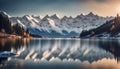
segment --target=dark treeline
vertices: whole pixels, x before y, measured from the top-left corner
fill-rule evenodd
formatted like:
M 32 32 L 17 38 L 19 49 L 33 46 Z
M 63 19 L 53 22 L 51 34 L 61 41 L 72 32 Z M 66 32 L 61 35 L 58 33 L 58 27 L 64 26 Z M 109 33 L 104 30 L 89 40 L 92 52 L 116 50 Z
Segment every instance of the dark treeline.
M 120 17 L 118 14 L 116 18 L 115 16 L 115 19 L 108 21 L 106 21 L 106 23 L 97 28 L 88 30 L 83 30 L 80 35 L 80 37 L 91 37 L 97 35 L 97 37 L 101 37 L 102 35 L 99 34 L 110 34 L 111 38 L 112 37 L 119 33 L 120 32 L 119 27 L 120 29 Z
M 0 14 L 0 32 L 8 34 L 12 34 L 22 36 L 28 36 L 29 32 L 25 31 L 23 27 L 19 27 L 21 26 L 17 24 L 12 26 L 12 25 L 10 21 L 8 16 L 6 15 L 1 14 L 2 12 Z

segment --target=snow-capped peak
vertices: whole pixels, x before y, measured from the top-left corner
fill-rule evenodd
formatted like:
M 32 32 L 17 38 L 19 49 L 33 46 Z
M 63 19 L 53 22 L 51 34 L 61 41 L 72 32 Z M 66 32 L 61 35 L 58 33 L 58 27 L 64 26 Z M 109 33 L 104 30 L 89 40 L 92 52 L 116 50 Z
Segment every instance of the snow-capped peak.
M 66 16 L 65 15 L 62 19 L 62 20 L 67 19 L 69 18 Z
M 79 36 L 80 32 L 83 30 L 87 30 L 98 27 L 99 26 L 105 23 L 107 19 L 108 21 L 112 19 L 112 18 L 109 17 L 105 18 L 102 17 L 94 14 L 91 12 L 87 15 L 85 15 L 81 14 L 74 18 L 71 15 L 70 17 L 64 16 L 63 18 L 59 18 L 59 16 L 55 14 L 51 16 L 47 15 L 46 16 L 42 18 L 39 16 L 29 15 L 25 15 L 22 17 L 16 18 L 18 17 L 11 17 L 10 20 L 13 24 L 15 24 L 19 23 L 20 26 L 24 26 L 24 27 L 29 29 L 29 33 L 30 32 L 33 34 L 39 35 L 47 37 L 70 37 Z
M 81 12 L 80 16 L 84 16 Z
M 76 19 L 80 19 L 84 17 L 84 16 L 86 16 L 81 13 L 80 15 L 76 16 Z
M 69 19 L 73 19 L 72 15 L 71 17 L 70 15 Z
M 55 14 L 53 15 L 49 18 L 58 19 L 59 19 L 59 15 Z
M 1 11 L 0 10 L 0 14 L 4 17 L 6 18 L 7 17 L 12 17 L 6 13 L 7 12 Z
M 43 18 L 49 18 L 51 16 L 47 15 Z
M 95 16 L 97 16 L 92 12 L 91 12 L 86 15 L 86 16 L 90 17 Z
M 30 20 L 33 19 L 31 15 L 25 15 L 24 17 L 29 20 L 30 18 Z
M 47 18 L 51 18 L 49 17 L 51 16 L 47 15 L 41 20 L 47 20 Z

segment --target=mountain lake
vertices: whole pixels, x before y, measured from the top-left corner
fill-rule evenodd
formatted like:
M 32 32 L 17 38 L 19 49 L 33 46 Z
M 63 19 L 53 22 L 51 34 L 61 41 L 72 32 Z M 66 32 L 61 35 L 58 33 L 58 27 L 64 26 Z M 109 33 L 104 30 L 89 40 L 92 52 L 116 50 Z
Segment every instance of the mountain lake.
M 0 53 L 7 51 L 8 52 L 15 53 L 14 57 L 13 55 L 8 57 L 0 57 L 0 69 L 120 69 L 120 41 L 118 37 L 118 39 L 106 38 L 88 38 L 84 39 L 74 38 L 36 38 L 26 39 L 28 38 L 20 39 L 10 39 L 0 38 Z

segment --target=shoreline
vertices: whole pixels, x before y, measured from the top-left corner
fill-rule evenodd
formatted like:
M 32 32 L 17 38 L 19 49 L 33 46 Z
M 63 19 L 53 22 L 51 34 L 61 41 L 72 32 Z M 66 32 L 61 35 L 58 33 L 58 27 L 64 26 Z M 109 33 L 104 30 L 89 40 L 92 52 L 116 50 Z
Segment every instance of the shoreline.
M 30 37 L 24 36 L 16 35 L 12 34 L 8 34 L 0 32 L 0 38 L 11 39 L 16 39 L 29 38 L 33 38 L 29 36 Z

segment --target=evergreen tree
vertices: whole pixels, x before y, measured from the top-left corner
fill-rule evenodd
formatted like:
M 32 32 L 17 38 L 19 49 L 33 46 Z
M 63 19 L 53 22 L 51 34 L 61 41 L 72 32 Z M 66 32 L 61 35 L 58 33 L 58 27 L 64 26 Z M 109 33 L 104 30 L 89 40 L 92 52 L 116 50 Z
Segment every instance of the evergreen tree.
M 13 31 L 13 29 L 11 25 L 11 22 L 10 22 L 8 17 L 3 17 L 0 13 L 0 30 L 3 29 L 7 32 L 5 33 L 11 34 Z
M 18 35 L 23 36 L 24 34 L 24 29 L 19 26 L 19 24 L 17 24 L 13 26 L 14 30 L 14 32 Z

